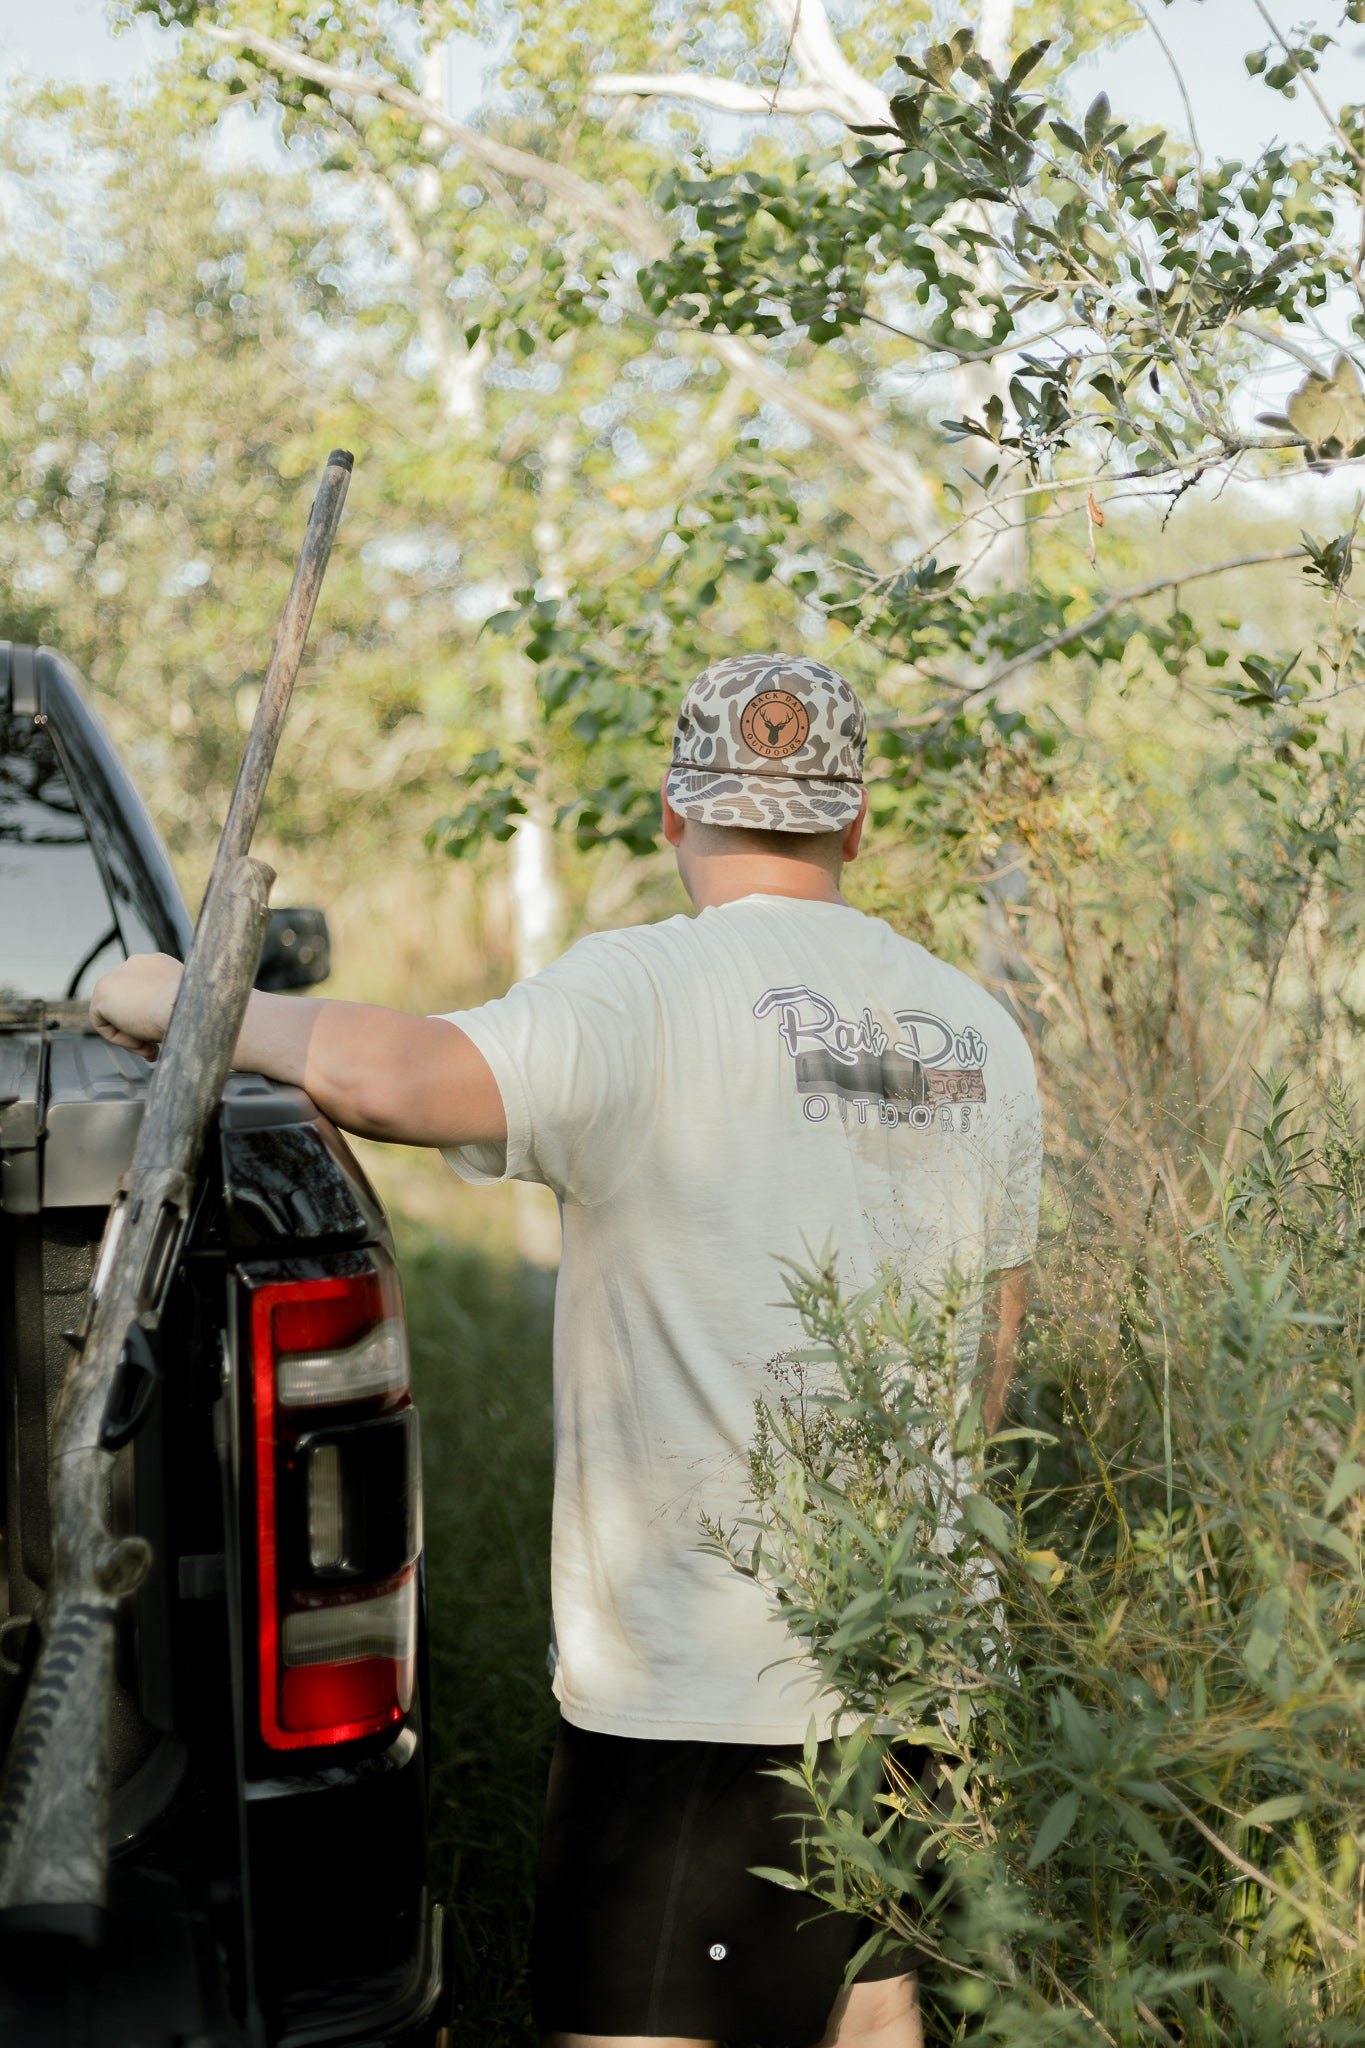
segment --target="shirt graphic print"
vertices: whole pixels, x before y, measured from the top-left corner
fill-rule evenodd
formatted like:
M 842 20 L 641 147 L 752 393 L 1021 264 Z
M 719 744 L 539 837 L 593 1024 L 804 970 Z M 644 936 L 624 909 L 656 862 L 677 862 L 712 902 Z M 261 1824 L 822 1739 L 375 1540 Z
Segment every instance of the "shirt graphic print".
M 989 1047 L 972 1023 L 960 1030 L 928 1012 L 910 1009 L 894 1011 L 895 1039 L 866 1006 L 856 1023 L 843 1019 L 825 995 L 805 986 L 766 991 L 753 1008 L 755 1017 L 776 1013 L 782 1038 L 795 1063 L 796 1084 L 807 1121 L 822 1122 L 830 1114 L 829 1095 L 834 1095 L 841 1118 L 847 1122 L 847 1102 L 859 1104 L 860 1121 L 866 1121 L 866 1104 L 874 1104 L 880 1122 L 894 1129 L 903 1119 L 913 1129 L 928 1129 L 936 1124 L 946 1133 L 971 1131 L 973 1105 L 987 1102 L 984 1069 Z

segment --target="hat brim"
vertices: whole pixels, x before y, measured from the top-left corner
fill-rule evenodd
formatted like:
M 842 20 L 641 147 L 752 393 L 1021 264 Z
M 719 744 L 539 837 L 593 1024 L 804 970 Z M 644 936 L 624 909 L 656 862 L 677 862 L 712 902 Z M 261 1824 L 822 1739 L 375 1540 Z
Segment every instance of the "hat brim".
M 669 802 L 682 816 L 717 826 L 808 834 L 842 831 L 858 817 L 863 797 L 863 785 L 840 780 L 800 779 L 674 766 L 669 771 L 666 787 Z

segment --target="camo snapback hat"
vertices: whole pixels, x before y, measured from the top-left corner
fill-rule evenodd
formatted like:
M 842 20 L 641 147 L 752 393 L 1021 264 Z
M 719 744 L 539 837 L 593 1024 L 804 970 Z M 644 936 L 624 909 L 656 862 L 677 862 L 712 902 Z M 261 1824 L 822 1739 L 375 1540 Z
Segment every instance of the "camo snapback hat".
M 688 688 L 678 715 L 666 788 L 669 801 L 683 816 L 715 825 L 805 833 L 840 831 L 857 817 L 861 801 L 867 726 L 862 706 L 851 686 L 834 670 L 814 658 L 773 653 L 731 657 L 710 665 Z

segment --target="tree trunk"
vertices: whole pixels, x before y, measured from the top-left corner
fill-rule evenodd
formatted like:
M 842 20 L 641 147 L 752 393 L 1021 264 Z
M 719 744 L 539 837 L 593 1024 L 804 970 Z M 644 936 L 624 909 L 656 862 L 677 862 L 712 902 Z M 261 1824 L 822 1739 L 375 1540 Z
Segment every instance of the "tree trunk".
M 563 944 L 563 900 L 555 869 L 552 813 L 543 799 L 533 791 L 510 847 L 510 885 L 515 965 L 519 980 L 535 974 L 559 954 Z M 569 488 L 572 441 L 568 420 L 557 420 L 545 444 L 539 508 L 532 534 L 539 572 L 538 589 L 542 597 L 563 598 L 568 588 L 561 519 Z M 516 1248 L 527 1262 L 551 1270 L 559 1264 L 561 1237 L 557 1206 L 547 1190 L 529 1183 L 516 1183 Z M 504 708 L 509 732 L 528 739 L 534 728 L 534 696 L 530 676 L 523 671 L 504 691 Z

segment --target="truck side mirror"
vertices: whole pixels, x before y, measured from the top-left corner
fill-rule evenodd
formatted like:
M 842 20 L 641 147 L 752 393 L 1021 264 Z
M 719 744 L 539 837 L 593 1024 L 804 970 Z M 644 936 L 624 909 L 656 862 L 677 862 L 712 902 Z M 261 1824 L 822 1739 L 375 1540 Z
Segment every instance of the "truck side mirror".
M 325 912 L 312 908 L 272 908 L 254 986 L 265 992 L 278 992 L 308 988 L 327 979 L 331 970 L 330 937 Z

